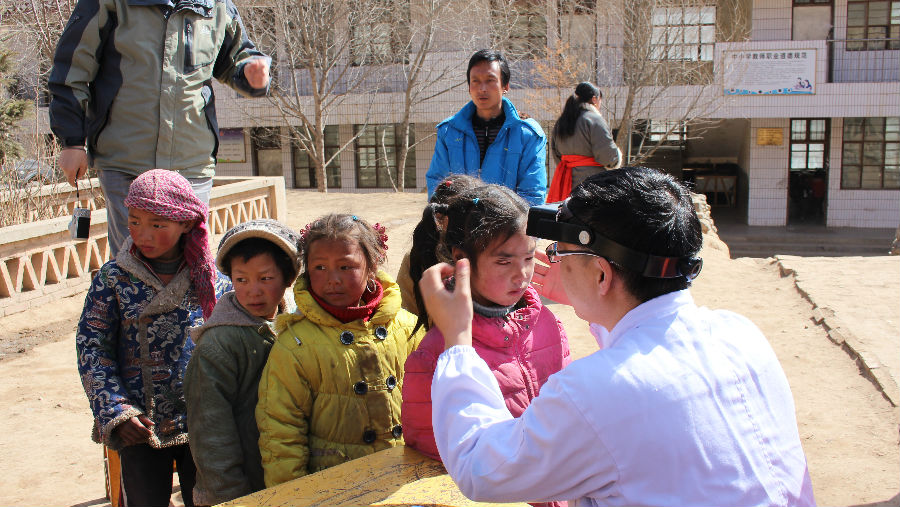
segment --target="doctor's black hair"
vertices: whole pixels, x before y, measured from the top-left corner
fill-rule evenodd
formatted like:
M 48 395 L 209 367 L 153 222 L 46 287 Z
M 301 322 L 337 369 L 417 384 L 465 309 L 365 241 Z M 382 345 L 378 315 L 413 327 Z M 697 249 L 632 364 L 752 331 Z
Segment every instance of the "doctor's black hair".
M 616 170 L 604 171 L 592 176 L 573 189 L 567 207 L 576 219 L 591 227 L 596 233 L 639 252 L 666 257 L 694 257 L 702 248 L 702 231 L 690 194 L 686 187 L 670 175 L 648 167 L 624 167 Z M 671 278 L 650 278 L 613 264 L 614 269 L 623 280 L 627 290 L 641 302 L 672 292 L 688 288 L 691 284 L 685 277 Z

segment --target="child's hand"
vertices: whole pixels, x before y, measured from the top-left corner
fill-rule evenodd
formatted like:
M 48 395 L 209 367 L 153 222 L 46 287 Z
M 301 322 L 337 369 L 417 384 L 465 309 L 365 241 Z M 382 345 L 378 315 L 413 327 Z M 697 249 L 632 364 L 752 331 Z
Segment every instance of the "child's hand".
M 146 442 L 152 433 L 151 429 L 154 424 L 151 420 L 144 415 L 133 417 L 116 427 L 114 431 L 126 446 L 141 444 Z
M 269 71 L 271 58 L 267 57 L 256 57 L 251 59 L 244 65 L 243 69 L 244 75 L 247 81 L 253 88 L 258 89 L 265 88 L 269 82 Z
M 537 250 L 534 257 L 542 263 L 535 263 L 534 274 L 532 280 L 532 284 L 541 296 L 561 304 L 571 306 L 561 281 L 560 267 L 559 263 L 551 264 L 545 253 Z
M 419 286 L 429 315 L 444 336 L 446 350 L 456 345 L 472 345 L 472 327 L 473 311 L 470 287 L 470 268 L 468 259 L 463 258 L 456 262 L 455 268 L 444 262 L 431 267 L 424 272 L 420 281 Z M 444 285 L 444 279 L 454 275 L 455 285 L 452 292 Z

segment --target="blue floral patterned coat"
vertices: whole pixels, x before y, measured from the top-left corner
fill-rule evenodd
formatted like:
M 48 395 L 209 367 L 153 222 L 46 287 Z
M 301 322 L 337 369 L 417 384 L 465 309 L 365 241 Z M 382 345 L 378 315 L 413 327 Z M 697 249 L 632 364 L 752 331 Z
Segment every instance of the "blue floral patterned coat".
M 144 414 L 155 423 L 148 443 L 153 447 L 159 448 L 188 443 L 183 377 L 194 346 L 187 329 L 203 323 L 202 312 L 191 286 L 189 269 L 180 270 L 167 285 L 163 285 L 144 263 L 130 253 L 132 242 L 129 237 L 116 257 L 102 266 L 92 282 L 77 329 L 76 344 L 79 373 L 94 416 L 93 440 L 117 450 L 124 444 L 112 434 L 115 428 L 132 417 Z M 216 282 L 216 294 L 220 295 L 230 288 L 230 282 L 221 274 Z

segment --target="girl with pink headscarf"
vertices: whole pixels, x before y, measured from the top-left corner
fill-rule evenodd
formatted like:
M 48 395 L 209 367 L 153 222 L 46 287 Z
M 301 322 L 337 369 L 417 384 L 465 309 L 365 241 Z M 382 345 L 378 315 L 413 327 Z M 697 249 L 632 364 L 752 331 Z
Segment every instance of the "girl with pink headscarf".
M 155 169 L 139 175 L 131 185 L 125 203 L 129 211 L 128 223 L 130 236 L 123 244 L 116 258 L 103 265 L 92 281 L 78 327 L 76 341 L 79 373 L 94 416 L 93 439 L 120 453 L 125 496 L 129 505 L 168 506 L 171 493 L 173 460 L 176 464 L 185 505 L 191 507 L 195 470 L 188 443 L 185 401 L 182 385 L 185 371 L 194 346 L 186 329 L 203 323 L 214 307 L 217 293 L 221 294 L 230 284 L 224 278 L 218 278 L 208 244 L 207 205 L 195 196 L 188 180 L 173 171 Z

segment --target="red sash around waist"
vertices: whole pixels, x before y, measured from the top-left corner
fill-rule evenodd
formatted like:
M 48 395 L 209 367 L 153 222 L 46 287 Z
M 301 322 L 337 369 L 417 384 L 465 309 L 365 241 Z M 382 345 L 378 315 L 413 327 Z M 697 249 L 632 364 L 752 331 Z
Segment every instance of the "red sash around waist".
M 603 165 L 596 162 L 594 158 L 589 156 L 575 155 L 563 155 L 560 162 L 556 168 L 552 182 L 548 192 L 546 202 L 551 203 L 565 200 L 571 193 L 572 187 L 572 169 L 576 167 L 583 167 L 587 166 L 596 167 L 603 167 Z

